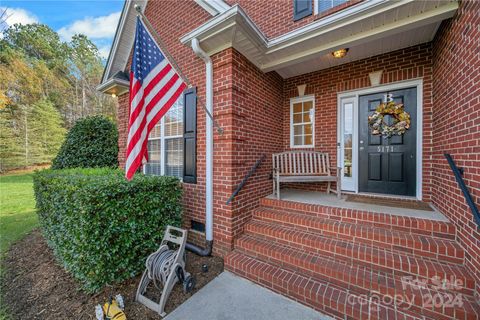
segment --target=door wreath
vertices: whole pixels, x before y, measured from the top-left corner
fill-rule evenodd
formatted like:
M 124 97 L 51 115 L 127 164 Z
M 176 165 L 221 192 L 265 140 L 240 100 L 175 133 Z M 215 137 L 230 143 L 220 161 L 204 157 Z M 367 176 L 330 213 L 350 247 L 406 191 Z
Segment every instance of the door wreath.
M 368 122 L 372 135 L 381 135 L 387 138 L 396 135 L 403 135 L 410 127 L 410 114 L 404 110 L 404 104 L 397 104 L 392 101 L 386 103 L 382 103 L 378 106 L 373 114 L 368 117 Z M 390 126 L 386 123 L 384 117 L 388 115 L 393 118 L 393 122 Z

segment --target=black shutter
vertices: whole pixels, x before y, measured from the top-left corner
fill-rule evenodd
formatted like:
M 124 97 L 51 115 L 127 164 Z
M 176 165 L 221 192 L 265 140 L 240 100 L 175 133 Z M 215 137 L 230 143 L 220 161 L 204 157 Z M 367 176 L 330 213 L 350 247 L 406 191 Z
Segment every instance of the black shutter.
M 293 0 L 294 8 L 293 20 L 296 21 L 312 14 L 312 0 Z
M 196 88 L 190 88 L 185 90 L 183 95 L 184 103 L 183 117 L 184 129 L 183 137 L 184 147 L 183 172 L 183 182 L 188 183 L 196 183 L 196 143 L 197 123 L 196 118 L 197 106 Z

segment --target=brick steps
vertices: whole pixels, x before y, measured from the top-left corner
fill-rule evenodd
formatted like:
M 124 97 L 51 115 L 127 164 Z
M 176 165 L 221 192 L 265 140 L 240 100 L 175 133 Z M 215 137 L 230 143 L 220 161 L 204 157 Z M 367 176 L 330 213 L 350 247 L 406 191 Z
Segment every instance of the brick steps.
M 316 234 L 359 243 L 363 243 L 373 245 L 392 250 L 402 251 L 408 253 L 431 258 L 440 261 L 458 263 L 460 264 L 464 262 L 464 251 L 455 241 L 443 238 L 434 237 L 401 231 L 381 228 L 370 225 L 349 223 L 331 219 L 298 213 L 272 210 L 264 208 L 255 209 L 253 216 L 254 220 L 267 222 L 287 226 L 296 229 L 310 231 Z
M 282 211 L 298 213 L 306 213 L 309 215 L 355 224 L 359 223 L 383 228 L 387 230 L 397 230 L 411 233 L 420 234 L 449 239 L 455 239 L 455 228 L 452 223 L 404 216 L 400 216 L 383 213 L 373 212 L 329 206 L 308 204 L 267 198 L 262 198 L 260 202 L 261 207 Z
M 225 268 L 231 271 L 338 319 L 409 319 L 461 320 L 480 319 L 480 302 L 474 302 L 475 280 L 464 266 L 465 252 L 455 240 L 455 229 L 451 223 L 409 217 L 317 205 L 313 205 L 263 198 L 260 207 L 254 210 L 252 219 L 244 225 L 244 233 L 235 239 L 234 250 L 225 258 Z
M 325 281 L 339 286 L 359 294 L 368 294 L 371 292 L 394 296 L 405 295 L 406 298 L 405 303 L 411 304 L 417 307 L 417 311 L 422 305 L 421 294 L 426 295 L 428 294 L 433 295 L 437 294 L 444 295 L 461 293 L 473 298 L 473 290 L 460 290 L 438 289 L 435 284 L 429 282 L 422 286 L 409 285 L 408 278 L 402 283 L 402 277 L 389 272 L 380 271 L 360 265 L 349 264 L 342 261 L 338 261 L 329 257 L 311 253 L 299 249 L 277 244 L 271 241 L 266 241 L 254 236 L 244 235 L 236 240 L 235 249 L 247 255 L 298 273 L 311 277 L 320 281 Z
M 244 229 L 245 233 L 270 241 L 272 241 L 309 252 L 334 258 L 340 261 L 352 264 L 358 264 L 383 271 L 388 272 L 393 272 L 397 275 L 413 275 L 424 278 L 440 277 L 442 279 L 457 279 L 462 282 L 467 289 L 473 290 L 475 286 L 474 281 L 461 265 L 442 263 L 432 260 L 423 259 L 413 255 L 409 255 L 402 252 L 392 251 L 374 246 L 356 243 L 323 236 L 318 234 L 292 228 L 277 224 L 258 221 L 251 221 L 245 225 Z
M 447 314 L 444 310 L 440 313 L 427 309 L 413 310 L 397 308 L 394 305 L 378 299 L 373 295 L 361 295 L 330 283 L 312 278 L 301 273 L 286 269 L 274 264 L 244 254 L 235 250 L 226 257 L 225 263 L 226 269 L 272 290 L 285 295 L 300 302 L 338 319 L 379 319 L 383 320 L 396 319 L 459 319 L 463 320 L 479 318 L 472 304 L 466 300 L 461 308 L 452 309 L 453 314 Z
M 376 319 L 373 317 L 369 317 L 370 310 L 368 303 L 363 304 L 364 300 L 359 297 L 358 302 L 352 305 L 347 304 L 348 292 L 324 282 L 320 282 L 294 272 L 283 269 L 277 266 L 245 255 L 235 250 L 226 257 L 225 264 L 226 269 L 283 295 L 314 308 L 328 315 L 341 319 L 345 316 L 351 319 Z M 381 311 L 392 315 L 395 311 L 387 306 Z M 375 317 L 378 319 L 388 319 L 385 317 Z M 406 318 L 403 319 L 415 319 L 414 317 Z

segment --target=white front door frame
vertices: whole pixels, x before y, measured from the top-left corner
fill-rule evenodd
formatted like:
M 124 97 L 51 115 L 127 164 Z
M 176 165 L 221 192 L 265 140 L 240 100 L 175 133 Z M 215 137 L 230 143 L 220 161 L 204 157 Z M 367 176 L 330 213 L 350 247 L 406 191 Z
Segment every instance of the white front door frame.
M 417 114 L 416 131 L 417 137 L 416 150 L 417 154 L 416 163 L 416 198 L 422 201 L 422 189 L 423 181 L 422 177 L 423 169 L 422 167 L 423 159 L 423 78 L 397 82 L 362 89 L 347 91 L 337 93 L 337 166 L 343 167 L 343 126 L 343 105 L 350 101 L 354 101 L 353 138 L 352 146 L 353 150 L 352 159 L 352 180 L 348 181 L 342 176 L 342 190 L 358 193 L 358 111 L 359 107 L 358 103 L 360 95 L 372 94 L 387 91 L 397 90 L 415 87 L 417 90 Z

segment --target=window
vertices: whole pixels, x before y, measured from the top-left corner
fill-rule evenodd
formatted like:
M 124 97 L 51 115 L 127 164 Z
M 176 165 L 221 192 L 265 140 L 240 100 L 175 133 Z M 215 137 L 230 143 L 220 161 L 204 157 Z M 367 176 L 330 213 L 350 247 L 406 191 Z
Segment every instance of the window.
M 291 104 L 290 117 L 291 121 L 290 132 L 290 144 L 291 148 L 309 148 L 314 147 L 314 121 L 315 117 L 314 96 L 307 96 L 305 97 L 291 99 Z
M 148 162 L 144 167 L 144 173 L 151 175 L 162 175 L 175 176 L 181 178 L 183 173 L 183 96 L 180 96 L 178 100 L 152 130 L 148 139 Z
M 344 109 L 343 112 L 344 122 L 343 135 L 343 162 L 344 160 L 343 169 L 343 173 L 344 177 L 352 177 L 352 161 L 353 129 L 353 103 L 349 102 L 342 105 Z
M 324 12 L 328 10 L 344 3 L 348 1 L 349 0 L 315 0 L 314 3 L 314 13 L 317 14 Z

